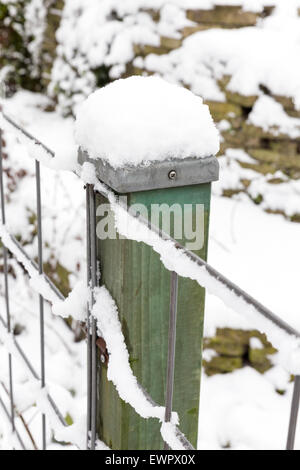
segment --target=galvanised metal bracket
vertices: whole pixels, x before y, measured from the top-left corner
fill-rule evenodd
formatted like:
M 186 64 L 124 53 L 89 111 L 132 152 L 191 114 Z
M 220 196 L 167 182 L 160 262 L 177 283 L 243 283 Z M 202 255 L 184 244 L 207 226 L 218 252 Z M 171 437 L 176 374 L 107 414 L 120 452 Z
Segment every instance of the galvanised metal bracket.
M 96 341 L 96 344 L 100 352 L 100 358 L 101 362 L 107 366 L 109 361 L 109 354 L 107 349 L 105 340 L 101 337 L 98 337 Z
M 112 167 L 107 161 L 100 159 L 97 160 L 90 158 L 87 152 L 79 149 L 78 157 L 78 161 L 81 165 L 85 162 L 92 163 L 95 167 L 98 179 L 118 193 L 123 193 L 143 191 L 149 190 L 203 184 L 218 180 L 219 176 L 219 164 L 217 158 L 213 156 L 203 158 L 191 157 L 183 159 L 171 159 L 163 161 L 157 161 L 137 166 L 126 166 L 118 168 Z

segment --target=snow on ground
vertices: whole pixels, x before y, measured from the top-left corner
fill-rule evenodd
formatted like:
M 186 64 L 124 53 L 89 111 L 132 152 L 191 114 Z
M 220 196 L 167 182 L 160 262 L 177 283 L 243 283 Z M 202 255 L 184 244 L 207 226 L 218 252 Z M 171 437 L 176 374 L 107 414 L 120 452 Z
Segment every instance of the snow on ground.
M 300 302 L 298 285 L 300 260 L 299 246 L 300 226 L 287 221 L 279 215 L 266 214 L 246 198 L 228 199 L 219 197 L 217 185 L 212 202 L 209 262 L 296 328 L 300 329 L 300 323 L 297 309 Z M 288 375 L 281 367 L 277 366 L 262 376 L 251 368 L 245 368 L 232 374 L 215 376 L 210 378 L 203 376 L 202 386 L 199 449 L 230 447 L 234 449 L 247 449 L 284 448 L 285 443 L 292 389 Z M 46 190 L 43 195 L 45 241 L 52 247 L 45 251 L 46 258 L 51 254 L 71 271 L 71 285 L 84 276 L 82 269 L 77 270 L 77 263 L 84 264 L 84 193 L 81 181 L 72 173 L 56 171 L 42 167 L 42 175 Z M 65 415 L 70 415 L 77 425 L 75 434 L 82 437 L 85 407 L 85 343 L 74 343 L 73 334 L 59 318 L 54 318 L 47 306 L 46 311 L 46 339 L 47 375 L 51 392 Z M 51 148 L 68 151 L 69 142 L 72 138 L 72 122 L 36 107 L 43 103 L 31 95 L 21 93 L 7 103 L 7 111 Z M 35 206 L 33 168 L 24 146 L 20 146 L 12 133 L 5 136 L 8 150 L 14 163 L 14 172 L 24 167 L 29 174 L 18 182 L 17 189 L 7 206 L 7 217 L 13 233 L 20 234 L 28 244 L 26 248 L 31 255 L 36 255 L 36 241 L 31 242 L 31 230 L 26 230 L 28 208 L 33 211 Z M 26 327 L 17 338 L 35 365 L 39 370 L 38 315 L 36 295 L 31 292 L 22 271 L 13 265 L 18 277 L 10 280 L 13 323 Z M 40 419 L 36 412 L 33 390 L 34 385 L 25 374 L 23 368 L 16 363 L 14 368 L 16 383 L 16 401 L 26 420 L 31 420 L 33 435 L 40 444 Z M 205 335 L 213 335 L 216 327 L 254 328 L 246 319 L 226 307 L 215 297 L 207 296 Z M 2 418 L 0 422 L 0 449 L 8 446 L 7 422 Z M 7 355 L 0 344 L 0 370 L 5 372 L 1 377 L 7 383 Z M 223 165 L 221 169 L 221 178 L 235 177 L 235 170 Z M 5 317 L 3 296 L 0 304 L 1 315 Z M 286 390 L 284 395 L 277 394 L 275 389 Z M 22 101 L 27 111 L 22 113 Z M 3 276 L 0 288 L 3 295 Z M 1 397 L 7 399 L 1 389 Z M 50 448 L 55 447 L 60 444 L 51 444 Z M 238 158 L 249 158 L 240 154 Z M 294 184 L 286 182 L 288 188 Z
M 213 201 L 211 212 L 211 219 L 209 261 L 213 266 L 250 293 L 296 329 L 300 331 L 300 317 L 297 313 L 300 297 L 298 286 L 298 280 L 300 269 L 300 253 L 297 247 L 297 241 L 300 235 L 300 224 L 288 222 L 280 215 L 267 214 L 248 200 L 237 200 L 215 197 Z M 214 322 L 218 321 L 218 326 L 222 327 L 224 315 L 218 314 Z M 228 327 L 231 321 L 228 311 L 225 316 Z M 212 326 L 211 315 L 209 325 Z
M 300 254 L 298 247 L 300 232 L 299 224 L 288 222 L 281 216 L 267 214 L 248 200 L 237 200 L 214 197 L 212 202 L 209 262 L 228 277 L 297 329 L 300 330 L 300 318 L 299 314 L 300 296 L 298 279 L 300 272 Z M 203 374 L 200 410 L 199 441 L 199 449 L 220 449 L 229 445 L 233 449 L 285 449 L 292 390 L 289 376 L 280 366 L 276 366 L 264 375 L 249 367 L 224 375 L 219 375 L 208 378 Z M 227 327 L 249 329 L 254 327 L 242 316 L 225 307 L 223 303 L 215 297 L 208 295 L 205 316 L 205 336 L 214 335 L 216 328 Z M 279 395 L 276 390 L 286 390 L 285 396 Z M 295 446 L 300 449 L 300 435 Z
M 252 368 L 248 367 L 227 375 L 218 375 L 208 378 L 203 375 L 202 382 L 198 450 L 218 450 L 226 448 L 233 450 L 285 450 L 291 398 L 291 388 L 290 384 L 284 397 L 275 392 L 275 387 L 267 374 L 263 377 Z M 299 436 L 295 448 L 299 450 Z

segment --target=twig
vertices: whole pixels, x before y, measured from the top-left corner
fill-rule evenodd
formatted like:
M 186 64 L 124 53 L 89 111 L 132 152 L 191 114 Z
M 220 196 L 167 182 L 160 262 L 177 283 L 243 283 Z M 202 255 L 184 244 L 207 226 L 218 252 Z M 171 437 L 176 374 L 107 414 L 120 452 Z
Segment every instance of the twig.
M 18 410 L 15 404 L 14 406 L 14 410 L 15 408 L 16 413 L 20 419 L 29 437 L 35 450 L 39 450 L 37 446 L 30 430 L 22 414 Z M 9 397 L 9 393 L 4 383 L 1 380 L 1 384 L 4 390 Z

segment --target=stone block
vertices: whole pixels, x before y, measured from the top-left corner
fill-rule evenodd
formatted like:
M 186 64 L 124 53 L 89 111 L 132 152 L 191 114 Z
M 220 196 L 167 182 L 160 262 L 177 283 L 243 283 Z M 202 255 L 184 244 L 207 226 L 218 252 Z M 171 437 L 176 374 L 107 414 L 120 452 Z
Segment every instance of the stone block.
M 209 101 L 205 101 L 205 102 L 209 107 L 211 113 L 215 121 L 221 121 L 221 120 L 230 118 L 234 117 L 238 117 L 242 116 L 242 108 L 236 104 L 225 102 Z
M 225 92 L 227 100 L 232 103 L 239 105 L 246 108 L 252 108 L 256 101 L 258 97 L 257 95 L 252 95 L 246 96 L 248 95 L 242 95 L 236 92 L 233 92 L 226 89 Z
M 144 45 L 134 44 L 133 47 L 135 56 L 140 56 L 144 57 L 150 54 L 162 55 L 167 54 L 170 50 L 167 48 L 162 46 Z
M 160 40 L 160 46 L 168 50 L 171 50 L 179 48 L 182 44 L 182 39 L 174 38 L 163 36 L 162 36 Z
M 241 6 L 221 6 L 217 5 L 214 9 L 206 10 L 197 9 L 193 9 L 187 10 L 187 18 L 192 21 L 202 24 L 215 24 L 222 25 L 228 27 L 241 27 L 252 26 L 256 25 L 257 20 L 260 14 L 243 10 Z
M 204 345 L 204 349 L 209 349 L 214 351 L 218 354 L 208 361 L 204 359 L 203 363 L 206 374 L 210 376 L 220 373 L 228 373 L 246 366 L 250 365 L 260 372 L 263 373 L 272 367 L 272 363 L 269 356 L 278 352 L 267 339 L 266 335 L 256 330 L 241 330 L 229 328 L 218 328 L 215 337 L 211 338 L 205 338 Z M 251 348 L 251 338 L 258 338 L 262 345 L 261 349 L 255 348 Z
M 266 163 L 271 163 L 275 164 L 278 168 L 291 168 L 300 169 L 300 155 L 287 155 L 277 152 L 271 150 L 261 149 L 250 149 L 248 151 L 249 155 L 259 161 Z
M 229 373 L 234 371 L 243 367 L 243 362 L 241 357 L 231 357 L 217 356 L 213 358 L 208 362 L 203 360 L 203 365 L 205 369 L 206 375 L 210 376 L 222 373 Z

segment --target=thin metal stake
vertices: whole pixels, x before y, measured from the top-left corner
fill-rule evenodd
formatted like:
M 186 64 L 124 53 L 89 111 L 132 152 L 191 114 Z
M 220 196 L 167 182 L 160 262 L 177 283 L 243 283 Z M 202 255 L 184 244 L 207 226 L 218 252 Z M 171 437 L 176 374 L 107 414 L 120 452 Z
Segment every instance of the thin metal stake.
M 87 185 L 87 238 L 88 253 L 87 257 L 88 269 L 88 282 L 92 292 L 91 299 L 91 304 L 88 311 L 88 395 L 88 430 L 90 445 L 90 450 L 95 450 L 96 442 L 97 407 L 97 351 L 96 347 L 97 333 L 96 319 L 91 316 L 91 310 L 94 303 L 94 289 L 97 284 L 97 257 L 96 234 L 96 212 L 95 193 L 92 185 Z
M 88 303 L 87 310 L 87 317 L 86 321 L 87 333 L 87 449 L 90 450 L 91 426 L 91 393 L 92 371 L 91 364 L 92 366 L 92 352 L 91 343 L 92 345 L 90 330 L 90 307 Z M 90 202 L 89 187 L 87 184 L 86 191 L 86 220 L 87 242 L 87 284 L 89 288 L 91 285 L 91 260 L 90 237 Z
M 97 335 L 97 329 L 96 320 L 93 316 L 91 321 L 92 335 L 92 370 L 91 411 L 91 450 L 95 450 L 96 438 L 97 407 L 97 349 L 96 345 Z M 96 234 L 96 204 L 94 188 L 90 185 L 90 205 L 91 227 L 91 276 L 92 298 L 92 306 L 94 303 L 94 289 L 97 285 L 97 257 Z
M 37 208 L 38 239 L 38 262 L 39 274 L 43 275 L 43 256 L 42 233 L 42 219 L 41 196 L 41 188 L 40 167 L 40 163 L 36 160 L 35 164 L 36 172 L 36 186 Z M 44 299 L 40 294 L 39 296 L 40 327 L 40 340 L 41 362 L 41 387 L 44 388 L 46 384 L 45 381 L 45 339 L 44 316 Z M 42 414 L 42 446 L 43 450 L 46 450 L 46 418 L 45 414 Z
M 177 307 L 178 291 L 178 276 L 176 272 L 172 272 L 171 275 L 170 303 L 169 329 L 168 340 L 168 358 L 167 371 L 166 394 L 165 417 L 165 422 L 170 422 L 171 420 L 173 400 L 174 382 L 175 360 L 176 336 Z M 164 450 L 170 450 L 170 447 L 165 442 Z
M 300 393 L 300 376 L 296 376 L 295 378 L 294 385 L 293 396 L 292 400 L 290 418 L 288 434 L 286 450 L 294 450 L 295 439 L 296 431 L 298 416 L 299 409 Z
M 3 245 L 4 274 L 5 286 L 5 301 L 6 305 L 7 325 L 7 332 L 11 334 L 11 320 L 10 311 L 9 296 L 8 273 L 8 252 L 7 248 Z M 3 178 L 3 160 L 2 137 L 2 131 L 0 128 L 0 181 L 1 203 L 1 209 L 2 223 L 4 226 L 6 222 L 5 211 L 4 187 Z M 11 414 L 10 418 L 13 432 L 15 431 L 15 421 L 14 402 L 13 389 L 12 366 L 12 357 L 10 353 L 8 355 L 9 383 L 9 389 Z

